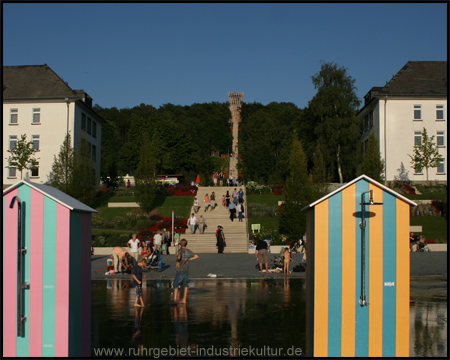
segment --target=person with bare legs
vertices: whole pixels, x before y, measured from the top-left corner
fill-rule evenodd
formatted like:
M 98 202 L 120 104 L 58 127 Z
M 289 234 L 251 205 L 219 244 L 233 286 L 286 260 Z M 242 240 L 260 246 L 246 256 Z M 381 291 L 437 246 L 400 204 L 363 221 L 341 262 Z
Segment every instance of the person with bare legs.
M 176 263 L 176 269 L 177 267 L 175 278 L 173 285 L 174 291 L 174 303 L 185 304 L 187 300 L 188 290 L 188 284 L 189 262 L 190 260 L 194 260 L 200 257 L 196 254 L 195 254 L 190 250 L 186 248 L 187 244 L 187 240 L 183 238 L 180 242 L 181 247 L 178 251 Z M 180 286 L 182 282 L 184 289 L 183 297 L 181 301 L 179 299 Z

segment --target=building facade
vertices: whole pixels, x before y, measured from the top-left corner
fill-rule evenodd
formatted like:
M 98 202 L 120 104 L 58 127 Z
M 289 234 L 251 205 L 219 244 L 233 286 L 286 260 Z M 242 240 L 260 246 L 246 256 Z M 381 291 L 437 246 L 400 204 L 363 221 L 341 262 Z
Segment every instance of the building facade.
M 34 156 L 38 162 L 37 168 L 33 170 L 23 170 L 22 178 L 32 182 L 44 184 L 49 181 L 54 157 L 58 155 L 67 133 L 70 134 L 73 148 L 77 149 L 80 139 L 84 135 L 89 145 L 90 152 L 95 163 L 97 184 L 100 180 L 101 160 L 101 126 L 104 121 L 92 108 L 92 99 L 84 90 L 73 90 L 47 65 L 39 65 L 35 66 L 3 66 L 3 184 L 11 185 L 21 180 L 21 175 L 18 170 L 7 168 L 9 154 L 7 150 L 14 148 L 21 135 L 26 134 L 28 141 L 33 141 L 33 148 L 38 150 Z
M 410 181 L 421 183 L 426 181 L 426 170 L 416 172 L 411 163 L 411 159 L 408 154 L 412 155 L 415 144 L 422 141 L 422 132 L 425 127 L 429 137 L 435 136 L 434 141 L 439 148 L 439 152 L 443 159 L 437 168 L 428 169 L 428 181 L 436 181 L 440 183 L 447 183 L 447 71 L 447 61 L 410 61 L 383 87 L 373 87 L 366 95 L 364 99 L 364 106 L 357 115 L 362 121 L 363 134 L 362 139 L 364 152 L 371 132 L 375 135 L 379 143 L 381 156 L 385 163 L 385 181 L 392 181 L 399 177 L 402 172 Z

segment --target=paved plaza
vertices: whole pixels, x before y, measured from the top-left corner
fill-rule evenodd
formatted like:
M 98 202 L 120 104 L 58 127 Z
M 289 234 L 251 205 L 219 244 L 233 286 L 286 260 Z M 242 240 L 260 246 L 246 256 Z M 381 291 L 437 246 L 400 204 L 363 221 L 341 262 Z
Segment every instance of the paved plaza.
M 237 253 L 235 254 L 214 254 L 199 254 L 199 259 L 195 260 L 190 263 L 190 270 L 189 277 L 192 279 L 208 279 L 208 274 L 216 274 L 218 278 L 234 279 L 273 278 L 281 278 L 288 276 L 291 278 L 306 278 L 306 272 L 293 272 L 287 276 L 282 273 L 260 273 L 256 267 L 256 263 L 254 254 Z M 438 251 L 440 252 L 415 253 L 411 253 L 411 277 L 422 276 L 447 276 L 447 251 Z M 174 279 L 176 270 L 175 263 L 175 255 L 163 255 L 162 261 L 163 265 L 161 271 L 156 270 L 145 273 L 147 279 Z M 108 265 L 106 260 L 110 257 L 106 255 L 94 255 L 91 259 L 91 266 L 92 280 L 108 279 L 121 277 L 131 279 L 131 275 L 105 275 L 106 269 L 96 271 Z M 304 254 L 292 254 L 293 260 L 290 264 L 291 271 L 298 264 L 302 264 L 301 259 Z M 279 254 L 271 254 L 269 263 L 271 263 L 273 258 Z

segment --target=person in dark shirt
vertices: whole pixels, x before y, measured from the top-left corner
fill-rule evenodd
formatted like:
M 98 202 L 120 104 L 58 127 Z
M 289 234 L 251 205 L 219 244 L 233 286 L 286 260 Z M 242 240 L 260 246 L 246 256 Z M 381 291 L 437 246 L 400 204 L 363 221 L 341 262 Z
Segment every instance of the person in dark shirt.
M 133 273 L 132 277 L 133 281 L 133 285 L 135 286 L 136 296 L 134 306 L 137 307 L 144 307 L 142 289 L 142 269 L 146 267 L 147 262 L 145 258 L 140 260 L 139 260 L 138 264 L 133 268 Z M 138 305 L 138 300 L 140 300 L 141 305 Z
M 268 263 L 269 263 L 269 259 L 268 246 L 267 242 L 261 239 L 258 243 L 255 250 L 255 260 L 259 262 L 260 272 L 268 272 L 269 268 Z M 263 270 L 263 264 L 265 264 L 265 270 Z

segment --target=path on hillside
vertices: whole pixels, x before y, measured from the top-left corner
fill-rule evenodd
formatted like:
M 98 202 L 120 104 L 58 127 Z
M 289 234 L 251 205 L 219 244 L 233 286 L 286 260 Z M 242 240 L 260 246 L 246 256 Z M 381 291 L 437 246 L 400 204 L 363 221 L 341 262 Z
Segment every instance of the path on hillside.
M 198 218 L 202 215 L 205 219 L 207 227 L 203 235 L 197 230 L 195 234 L 191 234 L 189 227 L 181 237 L 188 241 L 188 248 L 197 253 L 217 253 L 215 233 L 218 225 L 222 225 L 227 245 L 224 251 L 226 253 L 248 253 L 247 220 L 244 213 L 244 222 L 239 222 L 237 218 L 232 222 L 229 217 L 228 209 L 222 205 L 222 198 L 228 189 L 231 197 L 234 187 L 198 187 L 197 198 L 201 206 L 199 212 L 194 215 Z M 210 195 L 213 191 L 215 192 L 217 205 L 215 209 L 211 211 L 204 212 L 204 199 L 206 194 Z M 244 202 L 246 201 L 245 190 L 243 187 L 244 193 Z M 237 191 L 241 188 L 236 187 Z M 193 208 L 191 208 L 191 213 L 193 212 Z

